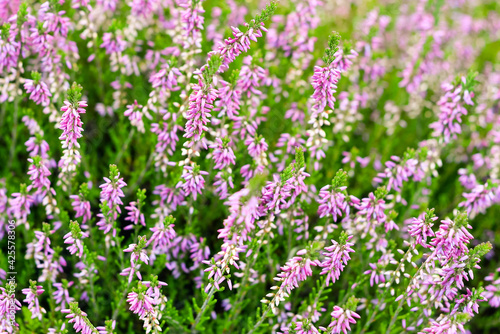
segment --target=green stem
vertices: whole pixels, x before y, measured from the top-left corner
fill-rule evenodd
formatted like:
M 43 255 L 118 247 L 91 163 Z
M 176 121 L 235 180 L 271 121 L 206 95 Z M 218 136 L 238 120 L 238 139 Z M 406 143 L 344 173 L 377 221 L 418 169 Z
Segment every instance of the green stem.
M 130 130 L 129 135 L 125 141 L 116 159 L 116 165 L 119 166 L 119 162 L 120 163 L 123 156 L 123 154 L 127 149 L 131 141 L 134 134 L 135 134 L 136 129 L 134 126 L 131 131 Z
M 52 325 L 54 323 L 56 318 L 55 311 L 56 306 L 53 295 L 53 291 L 52 282 L 48 282 L 49 301 L 50 309 L 50 320 Z
M 174 326 L 178 328 L 183 329 L 183 326 L 176 320 L 169 316 L 164 316 L 164 318 L 165 318 L 167 322 L 174 324 Z
M 205 299 L 203 304 L 195 319 L 194 323 L 192 325 L 191 329 L 191 333 L 197 333 L 196 328 L 208 306 L 208 305 L 216 291 L 215 285 L 213 285 L 210 290 L 209 293 Z
M 3 103 L 1 107 L 0 122 L 0 129 L 2 128 L 4 121 L 6 112 L 6 108 L 7 104 L 5 103 Z
M 90 292 L 93 305 L 94 313 L 94 315 L 97 319 L 99 315 L 99 309 L 98 304 L 96 298 L 94 286 L 94 279 L 95 275 L 92 275 L 90 278 Z
M 10 170 L 10 168 L 14 159 L 15 152 L 17 141 L 18 116 L 19 104 L 19 95 L 17 95 L 17 90 L 19 89 L 20 75 L 18 71 L 16 81 L 16 89 L 15 87 L 16 93 L 15 91 L 16 95 L 14 102 L 14 107 L 13 124 L 11 134 L 12 141 L 11 139 L 10 153 L 9 154 L 10 158 L 7 164 L 7 169 Z
M 121 308 L 121 306 L 126 297 L 131 284 L 131 281 L 129 281 L 126 288 L 122 293 L 121 299 L 119 301 L 114 311 L 112 316 L 112 320 L 116 320 L 118 316 L 118 314 Z
M 266 317 L 269 312 L 270 308 L 268 303 L 268 305 L 266 309 L 259 320 L 254 326 L 248 333 L 249 334 L 250 334 L 254 333 L 255 329 L 256 331 L 264 321 Z M 274 301 L 274 300 L 270 302 L 273 303 Z
M 145 174 L 149 169 L 153 160 L 155 152 L 154 148 L 149 157 L 145 167 L 141 172 L 141 173 L 135 182 L 132 187 L 130 187 L 128 192 L 127 195 L 128 196 L 139 186 L 142 181 L 142 180 L 145 175 Z
M 322 284 L 316 295 L 316 297 L 314 301 L 312 306 L 316 308 L 320 298 L 323 292 L 326 287 L 326 279 L 324 279 Z
M 258 255 L 262 246 L 262 242 L 263 236 L 257 242 L 258 246 L 255 251 L 252 252 L 253 258 L 251 264 L 247 264 L 244 271 L 242 280 L 239 287 L 236 297 L 237 301 L 231 309 L 231 313 L 229 314 L 229 318 L 228 322 L 230 323 L 229 333 L 231 333 L 233 327 L 232 323 L 239 314 L 241 310 L 240 306 L 245 296 L 248 291 L 246 288 L 248 281 L 250 273 L 250 269 L 254 267 L 258 257 Z
M 394 314 L 391 319 L 391 321 L 386 331 L 386 334 L 389 334 L 391 330 L 391 329 L 395 322 L 399 313 L 402 309 L 402 304 L 404 299 L 401 299 L 398 304 L 398 306 Z
M 399 263 L 392 277 L 390 282 L 389 282 L 388 286 L 385 287 L 385 291 L 381 298 L 379 303 L 376 305 L 382 305 L 385 301 L 385 299 L 390 291 L 390 287 L 394 282 L 396 278 L 396 274 L 400 271 L 409 254 L 415 249 L 415 245 L 416 244 L 412 243 L 407 251 L 404 255 L 402 259 Z M 369 319 L 365 324 L 363 328 L 360 333 L 361 334 L 365 332 L 369 329 L 370 325 L 373 321 L 375 317 L 378 313 L 379 309 L 374 307 Z M 403 299 L 399 301 L 401 305 L 401 302 Z M 400 312 L 396 312 L 396 314 L 398 313 Z

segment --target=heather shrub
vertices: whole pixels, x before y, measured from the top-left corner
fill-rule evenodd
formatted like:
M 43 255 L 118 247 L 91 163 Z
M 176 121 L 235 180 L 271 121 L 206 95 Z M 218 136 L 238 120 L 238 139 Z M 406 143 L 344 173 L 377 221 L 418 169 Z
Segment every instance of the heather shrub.
M 0 173 L 0 333 L 309 333 L 500 333 L 500 221 L 500 5 L 492 0 L 327 1 L 313 0 L 283 0 L 279 2 L 191 0 L 62 0 L 36 1 L 0 0 Z

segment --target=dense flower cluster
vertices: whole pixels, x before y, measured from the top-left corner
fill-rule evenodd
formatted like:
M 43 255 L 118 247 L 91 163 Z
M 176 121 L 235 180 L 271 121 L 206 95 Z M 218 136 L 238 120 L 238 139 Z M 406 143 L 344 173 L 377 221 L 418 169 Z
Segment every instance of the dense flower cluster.
M 500 6 L 493 0 L 326 1 L 322 0 L 241 1 L 189 0 L 0 0 L 0 212 L 0 333 L 101 334 L 134 333 L 360 334 L 375 333 L 493 333 L 498 327 L 500 315 L 500 224 L 497 220 L 500 196 Z

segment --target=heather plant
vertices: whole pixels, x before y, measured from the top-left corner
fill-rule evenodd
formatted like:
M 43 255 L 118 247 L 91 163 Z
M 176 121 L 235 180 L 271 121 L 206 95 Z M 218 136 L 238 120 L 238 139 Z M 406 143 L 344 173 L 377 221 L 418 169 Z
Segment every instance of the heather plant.
M 500 333 L 500 325 L 500 137 L 500 5 L 495 0 L 346 0 L 217 1 L 211 0 L 0 0 L 0 333 L 243 333 L 326 334 L 349 333 Z

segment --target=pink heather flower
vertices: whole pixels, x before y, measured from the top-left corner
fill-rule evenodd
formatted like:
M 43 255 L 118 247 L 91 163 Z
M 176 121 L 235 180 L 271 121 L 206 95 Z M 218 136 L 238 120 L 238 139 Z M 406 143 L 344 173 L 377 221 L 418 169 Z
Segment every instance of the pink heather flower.
M 454 333 L 459 334 L 463 334 L 467 333 L 464 328 L 462 323 L 460 323 L 450 320 L 447 316 L 443 316 L 440 320 L 431 320 L 429 327 L 423 329 L 423 333 L 436 334 Z
M 90 202 L 84 198 L 82 194 L 78 194 L 80 195 L 71 195 L 70 197 L 72 201 L 72 206 L 75 211 L 75 218 L 83 217 L 82 218 L 82 227 L 87 227 L 86 222 L 90 221 L 91 217 L 92 217 L 91 208 Z
M 295 202 L 296 198 L 301 194 L 303 193 L 307 193 L 309 188 L 308 187 L 304 182 L 306 178 L 310 176 L 310 174 L 306 173 L 305 170 L 305 166 L 304 166 L 297 170 L 297 166 L 294 166 L 294 168 L 292 171 L 292 176 L 288 181 L 288 182 L 293 190 L 291 198 L 288 204 L 290 205 Z
M 228 197 L 229 195 L 229 188 L 233 189 L 234 187 L 233 179 L 231 175 L 227 173 L 222 172 L 218 172 L 215 176 L 213 185 L 215 189 L 214 193 L 218 195 L 220 199 L 224 199 Z
M 30 94 L 29 98 L 35 102 L 36 104 L 41 105 L 45 107 L 50 104 L 50 98 L 52 95 L 49 90 L 48 86 L 43 81 L 39 80 L 36 82 L 27 78 L 24 85 L 24 87 L 29 95 Z
M 11 293 L 15 290 L 15 285 L 11 283 L 7 283 L 5 288 L 0 286 L 0 324 L 5 333 L 14 333 L 18 325 L 15 321 L 15 313 L 21 309 L 21 304 L 15 297 L 15 293 Z M 11 320 L 14 320 L 14 326 L 12 326 Z
M 129 202 L 129 206 L 124 207 L 128 212 L 127 216 L 124 220 L 129 221 L 133 224 L 127 226 L 124 228 L 125 230 L 132 229 L 134 225 L 136 225 L 140 223 L 141 225 L 146 226 L 144 214 L 141 212 L 137 206 L 137 202 Z
M 154 298 L 155 299 L 160 299 L 162 295 L 161 291 L 161 287 L 165 286 L 169 285 L 168 284 L 162 281 L 157 280 L 154 276 L 152 281 L 143 281 L 142 284 L 147 287 L 146 294 Z
M 77 85 L 75 83 L 69 91 L 72 101 L 64 101 L 64 105 L 61 109 L 63 114 L 58 128 L 64 131 L 59 138 L 62 142 L 63 154 L 59 163 L 59 167 L 61 168 L 60 180 L 63 184 L 63 188 L 66 189 L 68 184 L 75 173 L 76 167 L 81 162 L 81 156 L 79 150 L 80 145 L 78 144 L 77 139 L 82 137 L 83 125 L 79 114 L 85 113 L 85 107 L 87 107 L 87 103 L 83 101 L 77 101 L 81 95 L 80 91 Z
M 138 278 L 142 281 L 142 277 L 139 271 L 140 267 L 138 260 L 139 260 L 146 264 L 149 264 L 149 257 L 146 252 L 145 248 L 147 244 L 146 236 L 139 236 L 139 244 L 131 244 L 123 251 L 131 253 L 130 263 L 130 267 L 123 270 L 120 275 L 124 276 L 128 275 L 129 284 L 132 280 L 134 272 Z
M 78 223 L 72 221 L 70 224 L 71 231 L 63 237 L 65 244 L 70 244 L 67 248 L 71 255 L 77 253 L 77 255 L 80 259 L 83 255 L 84 249 L 82 239 L 88 237 L 87 233 L 81 231 Z
M 298 122 L 302 125 L 303 125 L 305 117 L 305 115 L 304 111 L 298 108 L 296 102 L 295 102 L 291 104 L 291 108 L 286 111 L 284 116 L 286 119 L 290 119 L 294 122 Z
M 420 244 L 424 247 L 430 247 L 427 243 L 427 237 L 434 237 L 435 235 L 432 229 L 433 223 L 439 217 L 427 217 L 425 213 L 423 213 L 417 218 L 412 218 L 408 228 L 409 235 L 415 238 L 416 244 Z
M 403 328 L 405 332 L 410 332 L 415 330 L 415 326 L 407 326 L 407 324 L 406 319 L 403 319 L 402 322 L 402 328 Z
M 484 280 L 491 283 L 485 287 L 484 297 L 488 300 L 489 305 L 492 307 L 499 308 L 500 306 L 500 268 L 498 268 L 495 275 L 495 273 L 490 273 Z
M 147 112 L 143 111 L 143 106 L 138 104 L 136 99 L 133 104 L 129 105 L 128 104 L 125 113 L 124 111 L 124 116 L 128 117 L 132 125 L 133 126 L 137 128 L 139 132 L 144 133 L 145 131 L 144 123 L 143 119 L 143 115 L 145 115 L 149 118 L 152 118 L 151 117 Z
M 54 251 L 51 247 L 51 241 L 48 234 L 52 232 L 48 229 L 44 231 L 35 231 L 35 239 L 33 243 L 28 244 L 30 250 L 30 247 L 36 261 L 53 255 Z M 28 250 L 28 254 L 30 253 Z
M 338 70 L 342 72 L 346 71 L 351 68 L 351 67 L 353 63 L 353 59 L 357 58 L 358 54 L 354 49 L 350 49 L 348 54 L 345 54 L 345 50 L 343 48 L 339 48 L 335 54 L 334 55 L 334 59 L 331 64 L 330 66 L 331 66 Z
M 161 221 L 171 212 L 176 210 L 177 206 L 185 204 L 185 196 L 182 189 L 172 188 L 167 187 L 164 185 L 157 185 L 152 193 L 160 196 L 160 200 L 153 201 L 153 205 L 157 207 L 155 210 L 155 215 L 153 218 L 157 217 L 161 217 Z
M 58 306 L 56 307 L 56 311 L 60 310 L 65 309 L 67 304 L 69 304 L 68 305 L 74 301 L 74 298 L 69 296 L 69 288 L 75 283 L 72 281 L 69 282 L 63 278 L 62 283 L 55 283 L 53 284 L 56 289 L 53 293 L 54 298 L 56 303 Z
M 472 173 L 468 173 L 467 169 L 462 168 L 458 170 L 460 184 L 465 188 L 469 190 L 473 189 L 477 184 L 476 176 Z
M 386 207 L 384 198 L 378 198 L 372 191 L 367 198 L 363 198 L 360 204 L 354 206 L 359 210 L 357 213 L 358 216 L 365 216 L 369 220 L 374 220 L 379 223 L 384 223 L 387 217 L 384 211 Z
M 278 311 L 277 308 L 279 304 L 284 301 L 291 291 L 299 286 L 299 282 L 305 281 L 308 277 L 313 275 L 312 266 L 317 266 L 320 262 L 317 260 L 313 260 L 301 257 L 308 252 L 304 249 L 297 252 L 297 255 L 288 261 L 281 269 L 281 271 L 274 280 L 279 282 L 280 286 L 273 287 L 274 292 L 268 294 L 265 296 L 273 299 L 271 301 L 265 300 L 265 303 L 270 303 L 270 307 L 275 315 Z
M 45 38 L 48 38 L 48 33 L 52 32 L 55 39 L 62 37 L 67 37 L 68 32 L 71 27 L 71 21 L 69 17 L 64 17 L 65 11 L 53 12 L 50 7 L 51 4 L 43 3 L 40 8 L 39 17 L 41 21 L 45 21 L 44 24 L 47 30 L 44 32 Z M 42 46 L 47 49 L 43 51 L 51 52 L 49 48 L 44 45 Z M 71 68 L 70 64 L 67 66 Z M 86 0 L 79 0 L 82 1 L 88 1 Z M 58 57 L 55 59 L 59 59 Z
M 217 7 L 213 7 L 212 9 L 212 13 L 211 14 L 213 19 L 211 23 L 207 26 L 206 33 L 206 39 L 214 42 L 215 43 L 219 42 L 223 40 L 223 36 L 218 30 L 218 28 L 220 24 L 220 17 L 222 13 L 222 12 L 221 8 Z
M 369 266 L 371 269 L 364 272 L 365 275 L 370 275 L 370 286 L 374 286 L 374 284 L 384 283 L 386 280 L 386 270 L 385 268 L 389 262 L 390 258 L 389 255 L 382 255 L 376 263 L 369 263 Z
M 327 274 L 326 281 L 326 286 L 329 286 L 330 279 L 334 283 L 339 279 L 340 275 L 350 258 L 349 252 L 350 253 L 355 251 L 350 247 L 354 246 L 354 243 L 348 241 L 354 236 L 348 236 L 344 231 L 340 238 L 340 243 L 335 242 L 337 241 L 332 240 L 332 245 L 325 248 L 323 255 L 327 258 L 318 265 L 323 269 L 320 274 L 323 275 Z
M 201 141 L 201 136 L 203 132 L 208 130 L 207 124 L 210 123 L 211 112 L 214 106 L 214 103 L 217 97 L 217 90 L 213 88 L 211 84 L 207 85 L 200 79 L 197 84 L 192 86 L 193 91 L 189 97 L 189 106 L 185 117 L 187 120 L 185 127 L 185 132 L 184 137 L 188 138 L 195 142 Z M 206 149 L 206 143 L 202 141 L 202 146 Z
M 295 10 L 286 16 L 285 26 L 283 32 L 278 32 L 278 25 L 272 28 L 267 35 L 267 42 L 274 48 L 283 50 L 286 57 L 291 57 L 295 60 L 302 60 L 304 63 L 303 67 L 307 67 L 311 57 L 310 53 L 314 51 L 314 44 L 317 38 L 310 36 L 308 32 L 313 31 L 318 26 L 319 20 L 317 11 L 317 7 L 322 5 L 323 3 L 319 1 L 309 1 L 304 3 L 300 2 L 295 4 Z
M 314 92 L 311 98 L 314 100 L 313 113 L 312 117 L 316 117 L 323 112 L 327 105 L 332 109 L 335 109 L 334 104 L 336 100 L 333 94 L 336 92 L 338 80 L 340 79 L 340 71 L 332 67 L 325 67 L 315 66 L 314 70 L 314 74 L 312 78 L 312 87 L 314 88 Z
M 285 147 L 286 149 L 286 153 L 290 154 L 295 152 L 296 148 L 301 146 L 305 144 L 305 140 L 298 134 L 294 136 L 291 135 L 287 133 L 283 133 L 278 140 L 276 147 Z
M 120 214 L 121 212 L 120 207 L 123 203 L 121 199 L 125 196 L 122 189 L 124 187 L 127 185 L 123 180 L 123 178 L 120 178 L 120 174 L 119 172 L 111 179 L 104 177 L 105 183 L 100 186 L 101 190 L 100 197 L 101 203 L 106 202 L 110 208 L 115 207 Z
M 473 106 L 473 101 L 469 98 L 475 94 L 464 90 L 462 97 L 463 86 L 461 83 L 456 87 L 450 84 L 444 84 L 442 88 L 444 89 L 445 93 L 438 102 L 440 109 L 439 120 L 431 124 L 430 128 L 434 129 L 433 137 L 442 137 L 445 143 L 447 143 L 452 139 L 457 139 L 457 134 L 461 133 L 462 116 L 468 115 L 463 103 Z M 466 85 L 466 79 L 462 76 L 462 83 Z
M 334 188 L 330 184 L 320 189 L 318 201 L 319 205 L 318 210 L 318 214 L 320 218 L 327 216 L 332 216 L 334 221 L 336 222 L 338 218 L 345 214 L 346 216 L 349 215 L 350 210 L 350 206 L 346 198 L 345 190 L 347 187 L 345 186 Z
M 50 147 L 49 146 L 47 142 L 45 141 L 41 135 L 36 135 L 31 137 L 25 142 L 26 148 L 27 146 L 27 151 L 31 157 L 33 157 L 39 155 L 44 160 L 49 158 L 48 152 Z
M 244 202 L 241 201 L 251 194 L 249 188 L 243 188 L 230 196 L 224 204 L 228 207 L 230 213 L 223 223 L 223 228 L 218 230 L 219 233 L 218 238 L 223 239 L 224 243 L 242 244 L 250 239 L 250 234 L 255 228 L 255 222 L 259 217 L 259 207 L 258 198 L 255 196 L 251 196 Z
M 209 57 L 216 53 L 222 57 L 222 63 L 219 69 L 221 73 L 227 70 L 232 62 L 243 52 L 247 52 L 250 48 L 250 41 L 257 41 L 257 38 L 262 37 L 262 31 L 267 31 L 263 22 L 258 23 L 253 20 L 248 23 L 244 23 L 248 30 L 245 32 L 241 32 L 237 27 L 231 26 L 233 37 L 228 38 L 218 44 L 215 51 L 209 52 Z
M 233 285 L 231 279 L 229 279 L 227 275 L 230 273 L 230 265 L 234 266 L 236 269 L 240 269 L 238 265 L 239 259 L 238 254 L 242 252 L 244 248 L 234 244 L 224 243 L 221 248 L 222 249 L 216 256 L 218 259 L 213 258 L 212 261 L 202 261 L 210 267 L 203 271 L 209 272 L 208 280 L 213 279 L 213 283 L 211 282 L 205 287 L 205 292 L 207 292 L 213 287 L 218 290 L 220 289 L 220 285 L 227 279 L 227 283 L 230 290 L 232 290 Z
M 257 89 L 265 82 L 269 75 L 265 69 L 252 63 L 252 56 L 248 56 L 243 59 L 243 65 L 239 74 L 239 78 L 237 83 L 242 93 L 246 93 L 248 98 L 253 94 L 258 96 L 263 93 Z
M 87 314 L 78 308 L 78 302 L 73 302 L 68 306 L 71 308 L 61 310 L 61 313 L 65 313 L 69 314 L 65 317 L 68 319 L 68 323 L 73 324 L 73 328 L 77 333 L 80 332 L 83 334 L 91 334 L 96 332 L 95 328 L 90 322 L 87 317 Z
M 33 182 L 27 187 L 27 191 L 32 191 L 30 190 L 35 189 L 35 195 L 39 194 L 44 197 L 46 193 L 49 189 L 51 184 L 50 180 L 48 178 L 51 174 L 51 173 L 44 163 L 40 157 L 28 158 L 28 161 L 31 163 L 29 167 L 28 175 L 30 175 L 30 180 Z
M 95 328 L 98 330 L 99 334 L 111 334 L 115 333 L 116 324 L 116 320 L 107 320 L 106 322 L 106 326 L 99 326 Z
M 382 183 L 383 179 L 387 179 L 387 190 L 389 191 L 393 189 L 400 193 L 404 182 L 407 182 L 410 178 L 414 178 L 416 182 L 423 179 L 424 173 L 422 169 L 420 168 L 418 159 L 413 158 L 409 158 L 402 161 L 399 157 L 395 156 L 391 156 L 392 161 L 386 162 L 386 167 L 384 171 L 377 174 L 377 177 L 374 178 L 374 181 L 378 183 Z
M 56 328 L 50 327 L 52 328 L 48 328 L 48 330 L 47 334 L 57 334 L 64 333 L 64 331 L 66 327 L 66 323 L 62 323 L 62 325 L 61 325 Z M 100 332 L 99 334 L 101 334 Z
M 240 90 L 237 85 L 233 85 L 223 80 L 218 80 L 222 85 L 222 87 L 218 89 L 217 94 L 219 98 L 215 103 L 216 107 L 215 106 L 214 110 L 219 111 L 218 117 L 225 115 L 231 120 L 234 120 L 239 113 L 241 102 L 241 98 L 242 94 Z
M 20 193 L 13 193 L 11 199 L 9 199 L 9 206 L 7 210 L 8 214 L 16 219 L 16 223 L 19 225 L 24 223 L 28 230 L 29 226 L 27 223 L 27 217 L 30 212 L 30 208 L 34 201 L 32 196 L 28 194 L 26 186 L 22 183 Z
M 77 8 L 86 7 L 89 5 L 90 1 L 91 0 L 72 0 L 72 8 L 79 9 Z
M 278 215 L 282 208 L 286 206 L 287 202 L 286 201 L 291 195 L 292 190 L 290 185 L 287 181 L 289 180 L 284 180 L 275 173 L 273 176 L 273 181 L 267 181 L 266 186 L 262 190 L 261 202 L 260 204 L 263 208 L 262 212 L 273 212 Z
M 113 34 L 114 33 L 107 32 L 105 33 L 104 33 L 102 38 L 103 42 L 100 46 L 101 48 L 105 48 L 106 50 L 106 54 L 119 53 L 117 54 L 124 52 L 127 47 L 128 43 L 124 40 L 122 36 Z
M 168 216 L 164 221 L 159 221 L 156 226 L 150 229 L 153 233 L 148 241 L 146 247 L 153 242 L 152 248 L 153 252 L 163 253 L 167 252 L 171 243 L 176 237 L 177 235 L 174 229 L 174 224 L 172 223 L 176 220 L 172 216 Z
M 36 285 L 36 282 L 30 280 L 30 288 L 23 289 L 22 292 L 27 298 L 22 302 L 28 303 L 28 308 L 32 314 L 32 319 L 37 318 L 40 322 L 42 319 L 42 315 L 46 312 L 44 308 L 40 307 L 38 296 L 42 294 L 44 291 L 43 287 L 39 285 Z
M 331 143 L 326 138 L 326 134 L 322 127 L 330 125 L 329 115 L 332 111 L 325 111 L 327 104 L 331 110 L 335 108 L 334 104 L 336 100 L 333 96 L 336 92 L 338 80 L 340 79 L 342 69 L 336 68 L 333 59 L 326 59 L 327 65 L 326 67 L 315 66 L 311 84 L 314 89 L 314 93 L 311 97 L 312 101 L 311 116 L 309 122 L 311 128 L 307 130 L 307 140 L 306 144 L 309 149 L 311 158 L 314 159 L 314 169 L 319 171 L 320 165 L 320 160 L 326 156 L 325 151 Z M 329 48 L 326 53 L 325 58 L 331 58 L 333 51 Z M 331 37 L 330 42 L 335 42 Z
M 302 146 L 306 143 L 300 134 L 293 136 L 287 133 L 282 133 L 276 144 L 276 150 L 270 154 L 270 159 L 272 163 L 277 163 L 276 169 L 281 172 L 286 168 L 286 163 L 289 159 L 289 155 L 294 153 L 298 147 Z M 285 150 L 281 149 L 284 146 Z
M 142 318 L 148 313 L 153 311 L 153 307 L 155 303 L 154 299 L 146 293 L 140 292 L 139 293 L 134 291 L 134 292 L 129 293 L 127 297 L 127 301 L 130 305 L 129 309 L 135 314 L 138 314 Z
M 205 180 L 203 179 L 203 175 L 208 175 L 209 172 L 201 171 L 199 166 L 195 164 L 194 166 L 184 166 L 182 177 L 184 180 L 184 182 L 180 181 L 175 188 L 182 188 L 186 196 L 192 195 L 194 200 L 197 200 L 197 195 L 202 193 L 205 185 Z
M 176 144 L 179 140 L 177 133 L 178 131 L 182 131 L 183 128 L 179 125 L 175 124 L 177 120 L 177 114 L 166 113 L 163 118 L 165 120 L 170 120 L 170 122 L 160 121 L 160 123 L 153 123 L 151 127 L 151 132 L 156 134 L 158 137 L 158 142 L 156 146 L 156 152 L 160 153 L 166 150 L 169 155 L 173 155 L 175 150 Z
M 79 144 L 77 143 L 77 139 L 82 138 L 83 124 L 80 117 L 80 114 L 85 113 L 85 107 L 87 107 L 87 103 L 84 101 L 79 101 L 75 106 L 68 101 L 64 101 L 64 106 L 60 109 L 63 113 L 59 126 L 59 129 L 63 130 L 63 134 L 58 138 L 63 141 L 63 148 L 70 150 L 74 148 L 79 148 Z
M 28 29 L 32 34 L 29 36 L 32 48 L 42 55 L 47 55 L 49 48 L 48 46 L 52 44 L 54 39 L 54 36 L 44 31 L 39 30 L 38 28 L 34 26 Z M 42 4 L 42 7 L 48 8 L 49 4 Z M 49 62 L 49 66 L 53 64 L 50 58 Z
M 160 326 L 161 312 L 165 306 L 166 298 L 162 295 L 160 290 L 161 286 L 166 285 L 164 282 L 159 282 L 155 276 L 152 281 L 143 283 L 139 282 L 138 287 L 133 289 L 133 292 L 128 294 L 127 302 L 129 302 L 131 311 L 135 314 L 139 314 L 139 319 L 144 321 L 144 327 L 147 333 L 151 332 L 158 333 L 162 330 Z
M 294 322 L 295 326 L 293 332 L 286 328 L 283 334 L 289 334 L 293 333 L 300 334 L 320 334 L 319 330 L 317 329 L 311 321 L 307 321 L 307 319 L 304 321 L 300 321 Z
M 120 176 L 120 173 L 115 165 L 110 165 L 110 178 L 104 177 L 105 183 L 100 186 L 101 189 L 100 198 L 101 203 L 106 203 L 110 210 L 110 211 L 106 217 L 103 211 L 97 215 L 101 219 L 97 224 L 100 230 L 104 230 L 104 233 L 109 233 L 112 229 L 113 233 L 113 237 L 116 233 L 116 230 L 113 225 L 121 211 L 120 205 L 124 205 L 121 199 L 125 196 L 122 189 L 127 185 Z
M 41 282 L 47 281 L 51 282 L 55 282 L 57 275 L 64 272 L 64 268 L 67 264 L 63 256 L 55 257 L 53 255 L 54 251 L 50 249 L 51 253 L 49 256 L 44 256 L 39 253 L 35 253 L 34 257 L 38 269 L 41 269 L 42 273 L 38 280 Z
M 442 260 L 446 261 L 450 259 L 456 259 L 461 258 L 464 254 L 468 253 L 468 248 L 467 246 L 473 237 L 468 230 L 472 228 L 467 222 L 466 216 L 460 215 L 455 218 L 455 222 L 449 219 L 442 220 L 439 229 L 430 244 L 435 247 L 435 253 L 442 258 Z
M 329 324 L 328 329 L 330 329 L 332 334 L 337 334 L 342 333 L 347 334 L 348 331 L 351 331 L 350 324 L 356 324 L 355 318 L 359 319 L 361 317 L 357 313 L 348 309 L 344 309 L 338 306 L 334 306 L 334 308 L 331 314 L 332 318 L 332 322 Z
M 133 265 L 122 270 L 123 271 L 119 274 L 122 276 L 128 276 L 128 282 L 131 283 L 133 279 L 134 273 L 140 281 L 141 279 L 142 281 L 142 276 L 140 272 L 141 265 L 139 264 L 135 264 Z
M 181 14 L 181 21 L 183 33 L 183 46 L 186 50 L 193 46 L 197 48 L 201 48 L 201 30 L 203 30 L 203 26 L 204 20 L 203 13 L 205 12 L 202 6 L 202 0 L 189 0 L 184 3 L 179 3 L 179 7 L 184 8 Z
M 36 121 L 31 117 L 28 115 L 24 115 L 22 119 L 22 120 L 24 124 L 28 129 L 29 133 L 33 136 L 37 134 L 43 136 L 43 131 L 37 121 Z
M 214 169 L 223 169 L 227 167 L 231 164 L 234 165 L 236 158 L 232 149 L 230 146 L 232 145 L 232 139 L 226 139 L 216 138 L 215 142 L 211 146 L 209 146 L 215 150 L 212 153 L 213 159 L 215 163 Z
M 265 119 L 262 117 L 258 117 L 252 113 L 251 115 L 235 116 L 233 126 L 234 131 L 232 133 L 233 139 L 245 138 L 247 136 L 255 136 L 257 132 L 257 129 L 260 123 Z M 256 109 L 251 109 L 251 112 L 256 111 Z
M 89 284 L 89 277 L 98 273 L 96 266 L 94 263 L 88 265 L 81 261 L 75 264 L 76 269 L 80 270 L 80 272 L 74 274 L 75 277 L 79 279 L 79 283 L 82 285 L 86 285 Z M 89 300 L 87 294 L 85 293 L 84 295 L 80 297 L 80 300 L 84 300 L 88 301 Z M 106 258 L 102 256 L 97 256 L 97 260 L 102 261 L 106 261 Z
M 259 158 L 263 153 L 267 152 L 268 148 L 268 144 L 266 143 L 265 138 L 260 136 L 252 137 L 248 136 L 245 140 L 245 144 L 247 147 L 248 152 L 251 157 L 255 158 Z
M 469 279 L 468 273 L 465 267 L 467 263 L 463 263 L 469 258 L 465 256 L 460 259 L 458 263 L 449 263 L 441 270 L 440 275 L 441 281 L 437 285 L 434 291 L 434 295 L 433 299 L 438 301 L 442 300 L 443 296 L 446 296 L 446 298 L 451 299 L 455 298 L 457 294 L 457 290 L 463 289 L 464 285 L 464 280 L 468 281 Z
M 193 262 L 192 266 L 188 268 L 188 271 L 192 271 L 200 267 L 203 262 L 209 257 L 210 253 L 210 249 L 204 243 L 204 238 L 197 238 L 193 235 L 192 241 L 189 247 L 190 258 Z M 185 263 L 181 266 L 185 267 Z
M 168 166 L 174 166 L 177 164 L 169 160 L 169 156 L 173 156 L 175 151 L 176 145 L 179 140 L 178 134 L 176 134 L 184 129 L 180 125 L 176 124 L 177 120 L 177 114 L 168 112 L 163 115 L 163 119 L 158 123 L 153 123 L 151 126 L 151 132 L 157 135 L 158 140 L 155 151 L 155 167 L 161 171 L 166 172 Z
M 466 313 L 472 317 L 479 313 L 479 302 L 483 302 L 487 300 L 485 296 L 487 294 L 484 292 L 479 292 L 474 288 L 470 289 L 466 287 L 466 293 L 463 294 L 455 299 L 456 304 L 451 313 L 452 314 L 456 313 L 459 309 L 459 308 L 463 308 L 463 313 Z
M 160 99 L 166 97 L 168 91 L 175 91 L 180 89 L 177 81 L 178 77 L 182 75 L 179 69 L 175 67 L 171 67 L 171 64 L 168 62 L 161 65 L 161 69 L 150 77 L 149 81 L 154 89 L 159 89 Z
M 16 68 L 21 49 L 21 43 L 16 40 L 16 33 L 13 27 L 11 27 L 9 32 L 6 37 L 4 34 L 0 34 L 0 73 L 4 74 L 9 73 L 11 68 Z
M 473 187 L 470 193 L 462 193 L 466 200 L 458 204 L 459 207 L 464 207 L 467 211 L 470 218 L 474 218 L 479 212 L 484 214 L 486 210 L 499 200 L 497 199 L 499 187 L 493 185 L 489 182 L 489 183 L 484 185 L 478 184 Z
M 370 157 L 367 157 L 363 158 L 359 156 L 355 156 L 352 152 L 343 151 L 342 154 L 345 157 L 341 160 L 343 164 L 348 164 L 351 169 L 354 169 L 357 161 L 360 164 L 361 168 L 365 168 L 369 163 L 370 161 Z
M 265 168 L 265 166 L 253 166 L 249 164 L 242 166 L 241 170 L 240 168 L 240 173 L 244 180 L 241 184 L 247 184 L 248 182 L 253 176 L 263 172 Z
M 145 0 L 132 0 L 130 3 L 132 15 L 146 19 L 150 19 L 150 15 L 154 12 L 158 5 L 157 2 L 153 1 Z
M 142 238 L 139 243 L 140 244 L 130 244 L 127 248 L 122 251 L 126 252 L 130 252 L 131 254 L 131 258 L 130 260 L 131 264 L 135 264 L 138 259 L 146 264 L 148 264 L 149 260 L 149 258 L 145 249 L 142 248 L 144 248 L 146 244 L 146 240 L 145 236 L 143 237 L 139 237 Z M 142 239 L 143 243 L 141 245 L 141 241 Z

